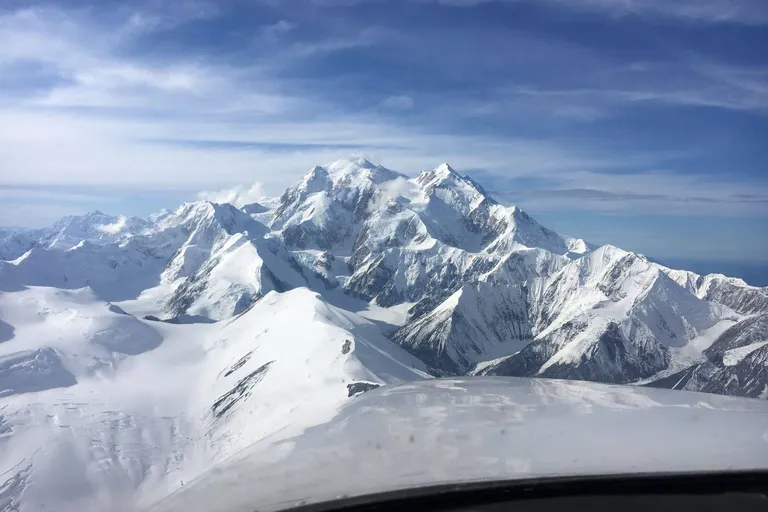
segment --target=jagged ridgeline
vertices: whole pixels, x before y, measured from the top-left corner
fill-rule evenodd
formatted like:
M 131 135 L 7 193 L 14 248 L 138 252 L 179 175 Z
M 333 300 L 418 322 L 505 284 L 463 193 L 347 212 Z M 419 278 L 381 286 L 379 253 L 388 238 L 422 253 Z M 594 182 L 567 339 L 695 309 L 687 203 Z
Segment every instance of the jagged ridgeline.
M 445 164 L 409 177 L 358 158 L 315 167 L 277 198 L 239 208 L 202 201 L 142 219 L 96 213 L 63 219 L 48 230 L 2 232 L 0 274 L 7 283 L 74 288 L 89 286 L 103 300 L 122 301 L 152 295 L 155 318 L 179 322 L 222 321 L 241 314 L 268 293 L 307 287 L 329 304 L 359 312 L 364 307 L 397 312 L 396 321 L 378 322 L 383 334 L 421 360 L 435 376 L 472 374 L 555 377 L 615 383 L 636 383 L 750 396 L 767 397 L 764 334 L 752 335 L 761 316 L 768 313 L 768 291 L 722 275 L 705 275 L 667 268 L 636 254 L 611 246 L 596 247 L 583 240 L 564 236 L 545 228 L 518 207 L 499 204 L 479 184 Z

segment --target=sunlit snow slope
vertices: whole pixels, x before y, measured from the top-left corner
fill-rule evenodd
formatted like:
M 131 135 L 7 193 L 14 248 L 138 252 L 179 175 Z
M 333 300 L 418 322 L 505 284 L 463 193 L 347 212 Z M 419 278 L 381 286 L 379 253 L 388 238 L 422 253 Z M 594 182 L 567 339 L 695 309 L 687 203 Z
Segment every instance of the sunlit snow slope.
M 56 510 L 132 510 L 140 497 L 156 497 L 261 438 L 299 434 L 303 428 L 329 418 L 341 403 L 363 391 L 386 384 L 428 377 L 425 365 L 381 335 L 373 324 L 353 313 L 332 307 L 305 287 L 282 294 L 272 292 L 239 316 L 217 324 L 176 324 L 138 319 L 95 297 L 89 289 L 66 291 L 36 286 L 0 295 L 0 309 L 9 339 L 0 345 L 0 382 L 3 404 L 0 419 L 0 470 L 7 479 L 0 489 L 0 504 L 4 510 L 36 510 L 56 503 Z

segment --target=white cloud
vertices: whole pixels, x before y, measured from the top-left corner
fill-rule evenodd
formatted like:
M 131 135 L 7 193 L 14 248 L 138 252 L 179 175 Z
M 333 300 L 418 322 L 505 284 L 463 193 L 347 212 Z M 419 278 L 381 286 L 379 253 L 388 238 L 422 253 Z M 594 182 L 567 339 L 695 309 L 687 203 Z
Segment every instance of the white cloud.
M 545 2 L 570 9 L 600 12 L 612 16 L 624 16 L 635 15 L 663 17 L 706 23 L 724 23 L 724 22 L 756 25 L 768 23 L 768 4 L 762 0 L 413 0 L 419 2 L 435 2 L 460 7 L 471 7 L 479 4 L 495 2 L 520 3 Z
M 685 215 L 723 216 L 768 215 L 768 183 L 751 183 L 735 182 L 726 175 L 710 176 L 706 179 L 697 174 L 683 174 L 667 171 L 651 170 L 636 174 L 622 174 L 600 173 L 585 170 L 571 173 L 559 177 L 558 184 L 554 189 L 522 190 L 497 184 L 492 193 L 505 202 L 517 203 L 524 207 L 530 207 L 538 211 L 591 211 Z
M 547 3 L 568 9 L 592 11 L 613 16 L 623 16 L 636 15 L 662 17 L 706 23 L 735 23 L 757 25 L 768 23 L 768 4 L 763 0 L 411 0 L 416 3 L 436 3 L 457 7 L 473 7 L 481 4 L 494 3 Z M 334 6 L 387 1 L 385 0 L 312 0 L 314 4 Z
M 295 23 L 285 20 L 279 20 L 279 21 L 271 25 L 264 27 L 263 32 L 264 36 L 273 41 L 277 40 L 282 36 L 295 29 L 297 25 Z
M 342 141 L 373 157 L 383 165 L 411 172 L 433 167 L 444 159 L 458 168 L 481 168 L 510 175 L 527 175 L 567 173 L 587 169 L 603 169 L 629 167 L 644 161 L 637 155 L 604 153 L 596 149 L 569 145 L 568 141 L 427 134 L 379 122 L 364 123 L 354 119 L 340 118 L 332 121 L 239 123 L 207 119 L 159 119 L 153 120 L 83 117 L 67 112 L 0 111 L 0 158 L 6 164 L 0 168 L 0 183 L 12 184 L 65 185 L 119 184 L 154 188 L 221 187 L 249 180 L 259 180 L 270 194 L 278 193 L 314 165 L 347 156 L 352 150 L 332 147 Z M 167 139 L 170 133 L 184 144 L 149 144 L 145 141 Z M 250 146 L 246 151 L 230 145 L 237 142 Z M 223 146 L 217 149 L 211 148 L 218 140 Z M 276 145 L 288 146 L 284 149 L 272 149 Z M 658 156 L 644 156 L 652 161 Z
M 98 33 L 94 33 L 76 22 L 69 16 L 58 10 L 45 10 L 28 8 L 0 15 L 0 65 L 5 65 L 26 60 L 45 63 L 65 69 L 79 61 L 84 62 L 92 51 L 102 47 L 104 36 Z M 90 37 L 94 46 L 91 51 L 81 45 L 80 40 Z
M 113 235 L 118 233 L 125 228 L 128 220 L 128 217 L 121 215 L 119 215 L 116 222 L 111 224 L 105 224 L 96 226 L 96 229 L 101 232 L 106 234 Z
M 73 77 L 81 86 L 106 89 L 126 87 L 145 86 L 151 88 L 155 88 L 166 91 L 192 91 L 199 89 L 202 78 L 202 74 L 193 69 L 183 70 L 150 69 L 129 64 L 120 64 L 112 67 L 89 69 L 75 73 Z
M 45 64 L 69 84 L 23 98 L 0 99 L 0 184 L 89 186 L 100 185 L 223 191 L 205 193 L 205 197 L 243 204 L 257 200 L 261 190 L 234 184 L 259 180 L 268 195 L 278 194 L 314 165 L 344 157 L 353 150 L 371 155 L 375 162 L 412 174 L 446 160 L 459 169 L 479 168 L 503 177 L 551 177 L 567 188 L 594 187 L 619 192 L 652 185 L 679 194 L 696 183 L 683 183 L 670 178 L 636 178 L 629 174 L 611 178 L 582 174 L 589 171 L 657 166 L 665 164 L 664 154 L 619 153 L 598 143 L 576 144 L 567 140 L 449 134 L 440 125 L 419 129 L 383 120 L 371 114 L 346 114 L 312 97 L 294 97 L 273 71 L 320 53 L 379 43 L 393 35 L 382 29 L 362 29 L 348 36 L 281 47 L 273 59 L 240 68 L 183 57 L 169 65 L 126 58 L 119 50 L 122 43 L 173 23 L 168 15 L 132 14 L 113 27 L 102 27 L 81 12 L 74 14 L 54 9 L 29 9 L 0 15 L 0 67 L 27 61 Z M 680 90 L 643 88 L 548 91 L 532 88 L 509 91 L 517 99 L 506 106 L 515 110 L 538 102 L 552 109 L 553 116 L 592 120 L 614 105 L 653 101 L 723 106 L 727 108 L 764 108 L 765 99 L 764 75 L 703 64 L 696 68 L 698 79 Z M 387 98 L 380 105 L 397 110 L 414 107 L 412 96 L 398 95 Z M 8 219 L 25 219 L 29 209 L 0 209 L 0 224 L 9 224 Z M 271 26 L 284 34 L 294 28 L 288 21 Z M 652 62 L 632 71 L 636 74 L 654 70 Z M 499 105 L 488 105 L 485 113 L 499 115 Z M 88 112 L 68 107 L 110 107 Z M 716 193 L 717 186 L 701 193 Z M 550 53 L 564 50 L 558 45 Z
M 419 201 L 420 188 L 405 178 L 399 177 L 395 179 L 381 184 L 378 190 L 378 194 L 371 201 L 368 206 L 369 212 L 381 211 L 387 208 L 390 202 L 400 197 L 404 197 L 411 201 Z
M 168 62 L 149 62 L 123 57 L 124 44 L 137 41 L 152 29 L 165 28 L 211 14 L 207 2 L 181 2 L 162 15 L 134 13 L 108 26 L 101 25 L 82 11 L 72 12 L 54 8 L 31 8 L 0 14 L 0 74 L 8 65 L 33 63 L 45 66 L 46 70 L 58 77 L 61 84 L 42 92 L 32 89 L 21 102 L 15 101 L 13 106 L 82 107 L 143 108 L 182 112 L 231 111 L 253 111 L 268 114 L 280 113 L 301 103 L 283 94 L 273 80 L 259 75 L 260 71 L 255 65 L 245 69 L 219 64 L 212 66 L 193 56 Z M 176 19 L 170 15 L 177 12 L 180 17 Z M 246 88 L 240 82 L 245 80 L 249 82 Z
M 136 7 L 148 7 L 152 10 L 139 10 L 131 13 L 124 24 L 115 32 L 121 38 L 130 38 L 142 34 L 171 29 L 192 21 L 211 19 L 221 14 L 221 4 L 214 1 L 200 0 L 152 0 L 151 4 Z
M 592 87 L 573 88 L 565 87 L 548 89 L 530 85 L 515 85 L 498 88 L 496 98 L 485 102 L 469 104 L 455 103 L 452 107 L 473 116 L 496 116 L 503 112 L 532 117 L 546 116 L 576 120 L 590 121 L 621 113 L 623 109 L 650 104 L 658 104 L 679 107 L 706 107 L 745 112 L 761 115 L 768 115 L 768 70 L 742 68 L 703 61 L 697 56 L 688 56 L 688 61 L 675 61 L 624 66 L 605 69 Z
M 203 191 L 198 193 L 197 197 L 202 200 L 206 200 L 218 203 L 228 203 L 239 208 L 246 205 L 259 202 L 264 195 L 262 192 L 262 185 L 258 182 L 256 182 L 249 187 L 242 185 L 237 185 L 231 188 L 214 191 Z
M 550 0 L 571 7 L 601 10 L 618 15 L 627 15 L 634 14 L 662 16 L 694 21 L 714 23 L 723 22 L 732 22 L 748 24 L 762 24 L 768 22 L 768 8 L 763 0 L 677 0 L 673 1 L 665 0 Z

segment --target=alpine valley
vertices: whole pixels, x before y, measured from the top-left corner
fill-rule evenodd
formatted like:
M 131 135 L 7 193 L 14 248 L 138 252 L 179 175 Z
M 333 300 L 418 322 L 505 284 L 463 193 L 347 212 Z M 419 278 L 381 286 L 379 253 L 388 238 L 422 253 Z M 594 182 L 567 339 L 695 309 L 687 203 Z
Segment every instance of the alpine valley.
M 516 207 L 498 204 L 479 184 L 444 164 L 411 178 L 361 159 L 349 159 L 315 167 L 281 196 L 243 207 L 200 201 L 142 219 L 101 213 L 67 217 L 46 229 L 0 231 L 0 510 L 105 510 L 131 510 L 147 506 L 227 458 L 254 444 L 290 438 L 332 417 L 347 400 L 378 386 L 440 376 L 476 375 L 559 378 L 680 389 L 768 399 L 768 290 L 718 274 L 702 275 L 659 265 L 642 255 L 556 234 Z

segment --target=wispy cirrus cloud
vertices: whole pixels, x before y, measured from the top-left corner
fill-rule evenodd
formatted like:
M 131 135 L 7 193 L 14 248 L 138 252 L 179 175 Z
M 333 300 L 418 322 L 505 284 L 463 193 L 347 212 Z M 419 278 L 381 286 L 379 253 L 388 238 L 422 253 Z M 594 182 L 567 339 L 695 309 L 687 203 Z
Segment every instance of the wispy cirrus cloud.
M 641 108 L 646 105 L 662 105 L 691 108 L 703 107 L 744 112 L 768 116 L 768 68 L 751 68 L 697 61 L 690 62 L 674 61 L 650 63 L 636 63 L 616 69 L 606 69 L 600 74 L 600 78 L 588 87 L 570 88 L 546 88 L 530 85 L 513 85 L 500 87 L 494 100 L 467 106 L 465 112 L 476 116 L 495 115 L 500 111 L 525 110 L 539 115 L 547 114 L 555 118 L 590 121 L 619 113 L 620 109 Z
M 386 108 L 400 110 L 408 110 L 413 108 L 415 104 L 414 100 L 411 96 L 407 95 L 397 95 L 395 96 L 391 96 L 387 98 L 381 102 L 381 106 Z
M 207 20 L 218 17 L 226 4 L 212 0 L 151 0 L 125 3 L 121 9 L 123 16 L 127 18 L 116 33 L 120 37 L 130 37 L 144 33 L 168 30 L 196 21 Z
M 114 56 L 125 37 L 124 29 L 135 24 L 134 15 L 116 26 L 98 28 L 89 24 L 80 12 L 70 13 L 53 8 L 27 8 L 0 16 L 0 70 L 16 64 L 33 62 L 46 67 L 52 83 L 42 94 L 28 97 L 26 101 L 29 105 L 74 106 L 136 105 L 141 97 L 154 91 L 162 93 L 179 92 L 195 93 L 211 86 L 206 70 L 192 63 L 176 65 L 153 65 Z M 107 100 L 112 92 L 121 95 Z
M 660 201 L 676 203 L 725 204 L 758 205 L 768 204 L 768 196 L 761 196 L 752 194 L 734 193 L 727 195 L 721 193 L 711 196 L 692 196 L 650 193 L 616 192 L 582 188 L 572 189 L 517 190 L 511 191 L 493 191 L 495 196 L 511 199 L 523 197 L 537 199 L 568 199 L 620 203 L 626 201 Z
M 665 0 L 549 0 L 550 2 L 566 6 L 575 9 L 583 9 L 620 16 L 635 15 L 661 16 L 701 22 L 716 23 L 727 22 L 749 24 L 763 24 L 768 23 L 768 6 L 760 0 L 679 0 L 672 2 Z
M 615 17 L 631 16 L 635 15 L 668 18 L 707 23 L 735 23 L 751 25 L 759 25 L 768 23 L 768 6 L 761 0 L 580 0 L 409 0 L 418 3 L 434 3 L 457 7 L 469 7 L 491 3 L 530 3 L 549 4 L 574 10 L 599 13 Z M 321 5 L 350 5 L 380 0 L 313 0 L 314 3 Z
M 696 174 L 683 174 L 657 170 L 627 175 L 586 171 L 578 171 L 535 189 L 518 180 L 500 177 L 490 180 L 489 192 L 500 201 L 530 207 L 538 211 L 567 211 L 575 209 L 626 213 L 637 212 L 658 215 L 738 216 L 749 215 L 768 215 L 768 182 L 744 183 L 730 180 L 727 174 L 703 180 Z
M 278 41 L 280 37 L 288 33 L 296 28 L 296 24 L 286 20 L 278 20 L 276 23 L 263 27 L 262 32 L 263 36 L 272 42 Z
M 691 89 L 655 88 L 601 89 L 570 89 L 546 90 L 524 87 L 509 91 L 506 101 L 513 103 L 516 99 L 522 101 L 541 101 L 541 106 L 551 111 L 554 116 L 559 116 L 590 119 L 609 114 L 611 109 L 647 104 L 662 104 L 692 107 L 707 107 L 768 114 L 768 90 L 764 91 L 739 84 L 699 84 Z

